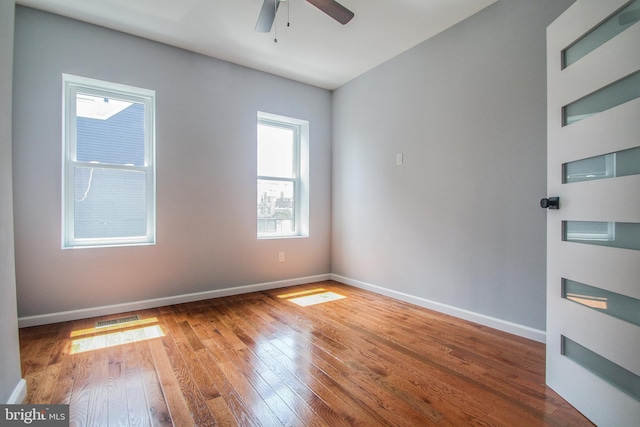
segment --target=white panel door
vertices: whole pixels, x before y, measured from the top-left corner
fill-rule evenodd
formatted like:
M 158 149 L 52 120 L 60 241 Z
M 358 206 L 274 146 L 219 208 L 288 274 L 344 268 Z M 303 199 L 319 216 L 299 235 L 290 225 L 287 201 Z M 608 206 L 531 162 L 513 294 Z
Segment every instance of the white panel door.
M 547 384 L 598 426 L 640 426 L 640 45 L 640 0 L 578 0 L 547 29 L 548 104 L 548 197 L 559 197 L 559 209 L 548 209 L 547 218 Z

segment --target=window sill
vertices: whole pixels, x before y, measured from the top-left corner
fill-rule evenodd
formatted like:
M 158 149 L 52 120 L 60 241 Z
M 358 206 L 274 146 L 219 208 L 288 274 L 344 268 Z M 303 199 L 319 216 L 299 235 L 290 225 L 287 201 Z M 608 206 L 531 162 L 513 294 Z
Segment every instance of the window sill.
M 266 236 L 257 236 L 258 241 L 259 240 L 266 240 L 285 239 L 296 239 L 307 238 L 310 236 L 308 235 L 268 235 Z

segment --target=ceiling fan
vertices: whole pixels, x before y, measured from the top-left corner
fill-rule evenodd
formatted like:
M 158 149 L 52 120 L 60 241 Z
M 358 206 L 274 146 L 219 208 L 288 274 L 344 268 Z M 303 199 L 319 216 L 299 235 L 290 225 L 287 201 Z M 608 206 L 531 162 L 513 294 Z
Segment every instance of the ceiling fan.
M 305 0 L 307 1 L 343 25 L 349 22 L 354 17 L 354 13 L 349 10 L 334 0 Z M 270 32 L 273 24 L 278 7 L 284 0 L 263 0 L 263 4 L 254 31 L 267 33 Z

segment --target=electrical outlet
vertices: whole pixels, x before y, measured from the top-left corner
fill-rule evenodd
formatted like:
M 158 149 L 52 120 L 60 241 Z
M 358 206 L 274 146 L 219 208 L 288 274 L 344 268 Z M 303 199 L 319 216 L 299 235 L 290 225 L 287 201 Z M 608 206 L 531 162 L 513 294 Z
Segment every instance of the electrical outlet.
M 282 263 L 283 262 L 285 261 L 285 253 L 283 252 L 279 252 L 278 259 L 278 261 Z
M 402 165 L 403 163 L 403 153 L 397 153 L 396 156 L 396 165 Z

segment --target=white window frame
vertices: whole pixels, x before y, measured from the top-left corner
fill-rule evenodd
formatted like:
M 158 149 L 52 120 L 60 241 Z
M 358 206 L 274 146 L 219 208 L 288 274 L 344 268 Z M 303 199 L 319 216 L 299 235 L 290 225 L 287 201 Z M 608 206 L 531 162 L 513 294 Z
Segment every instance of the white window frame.
M 292 182 L 294 187 L 294 230 L 290 232 L 278 232 L 270 233 L 257 231 L 257 239 L 264 239 L 309 237 L 309 121 L 258 111 L 256 130 L 258 125 L 265 125 L 293 129 L 295 137 L 293 150 L 294 162 L 294 172 L 292 178 L 257 175 L 256 190 L 258 181 L 264 180 Z
M 67 74 L 63 74 L 63 131 L 62 218 L 62 248 L 102 247 L 156 244 L 156 211 L 155 140 L 155 91 L 126 85 Z M 75 169 L 87 167 L 108 170 L 123 170 L 145 172 L 147 178 L 146 185 L 146 232 L 144 236 L 111 237 L 105 238 L 79 238 L 75 236 L 74 227 L 75 204 L 74 199 L 74 185 Z M 141 166 L 77 161 L 77 144 L 76 135 L 77 127 L 76 96 L 79 93 L 143 104 L 145 112 L 144 123 L 145 128 L 144 143 L 144 164 Z

